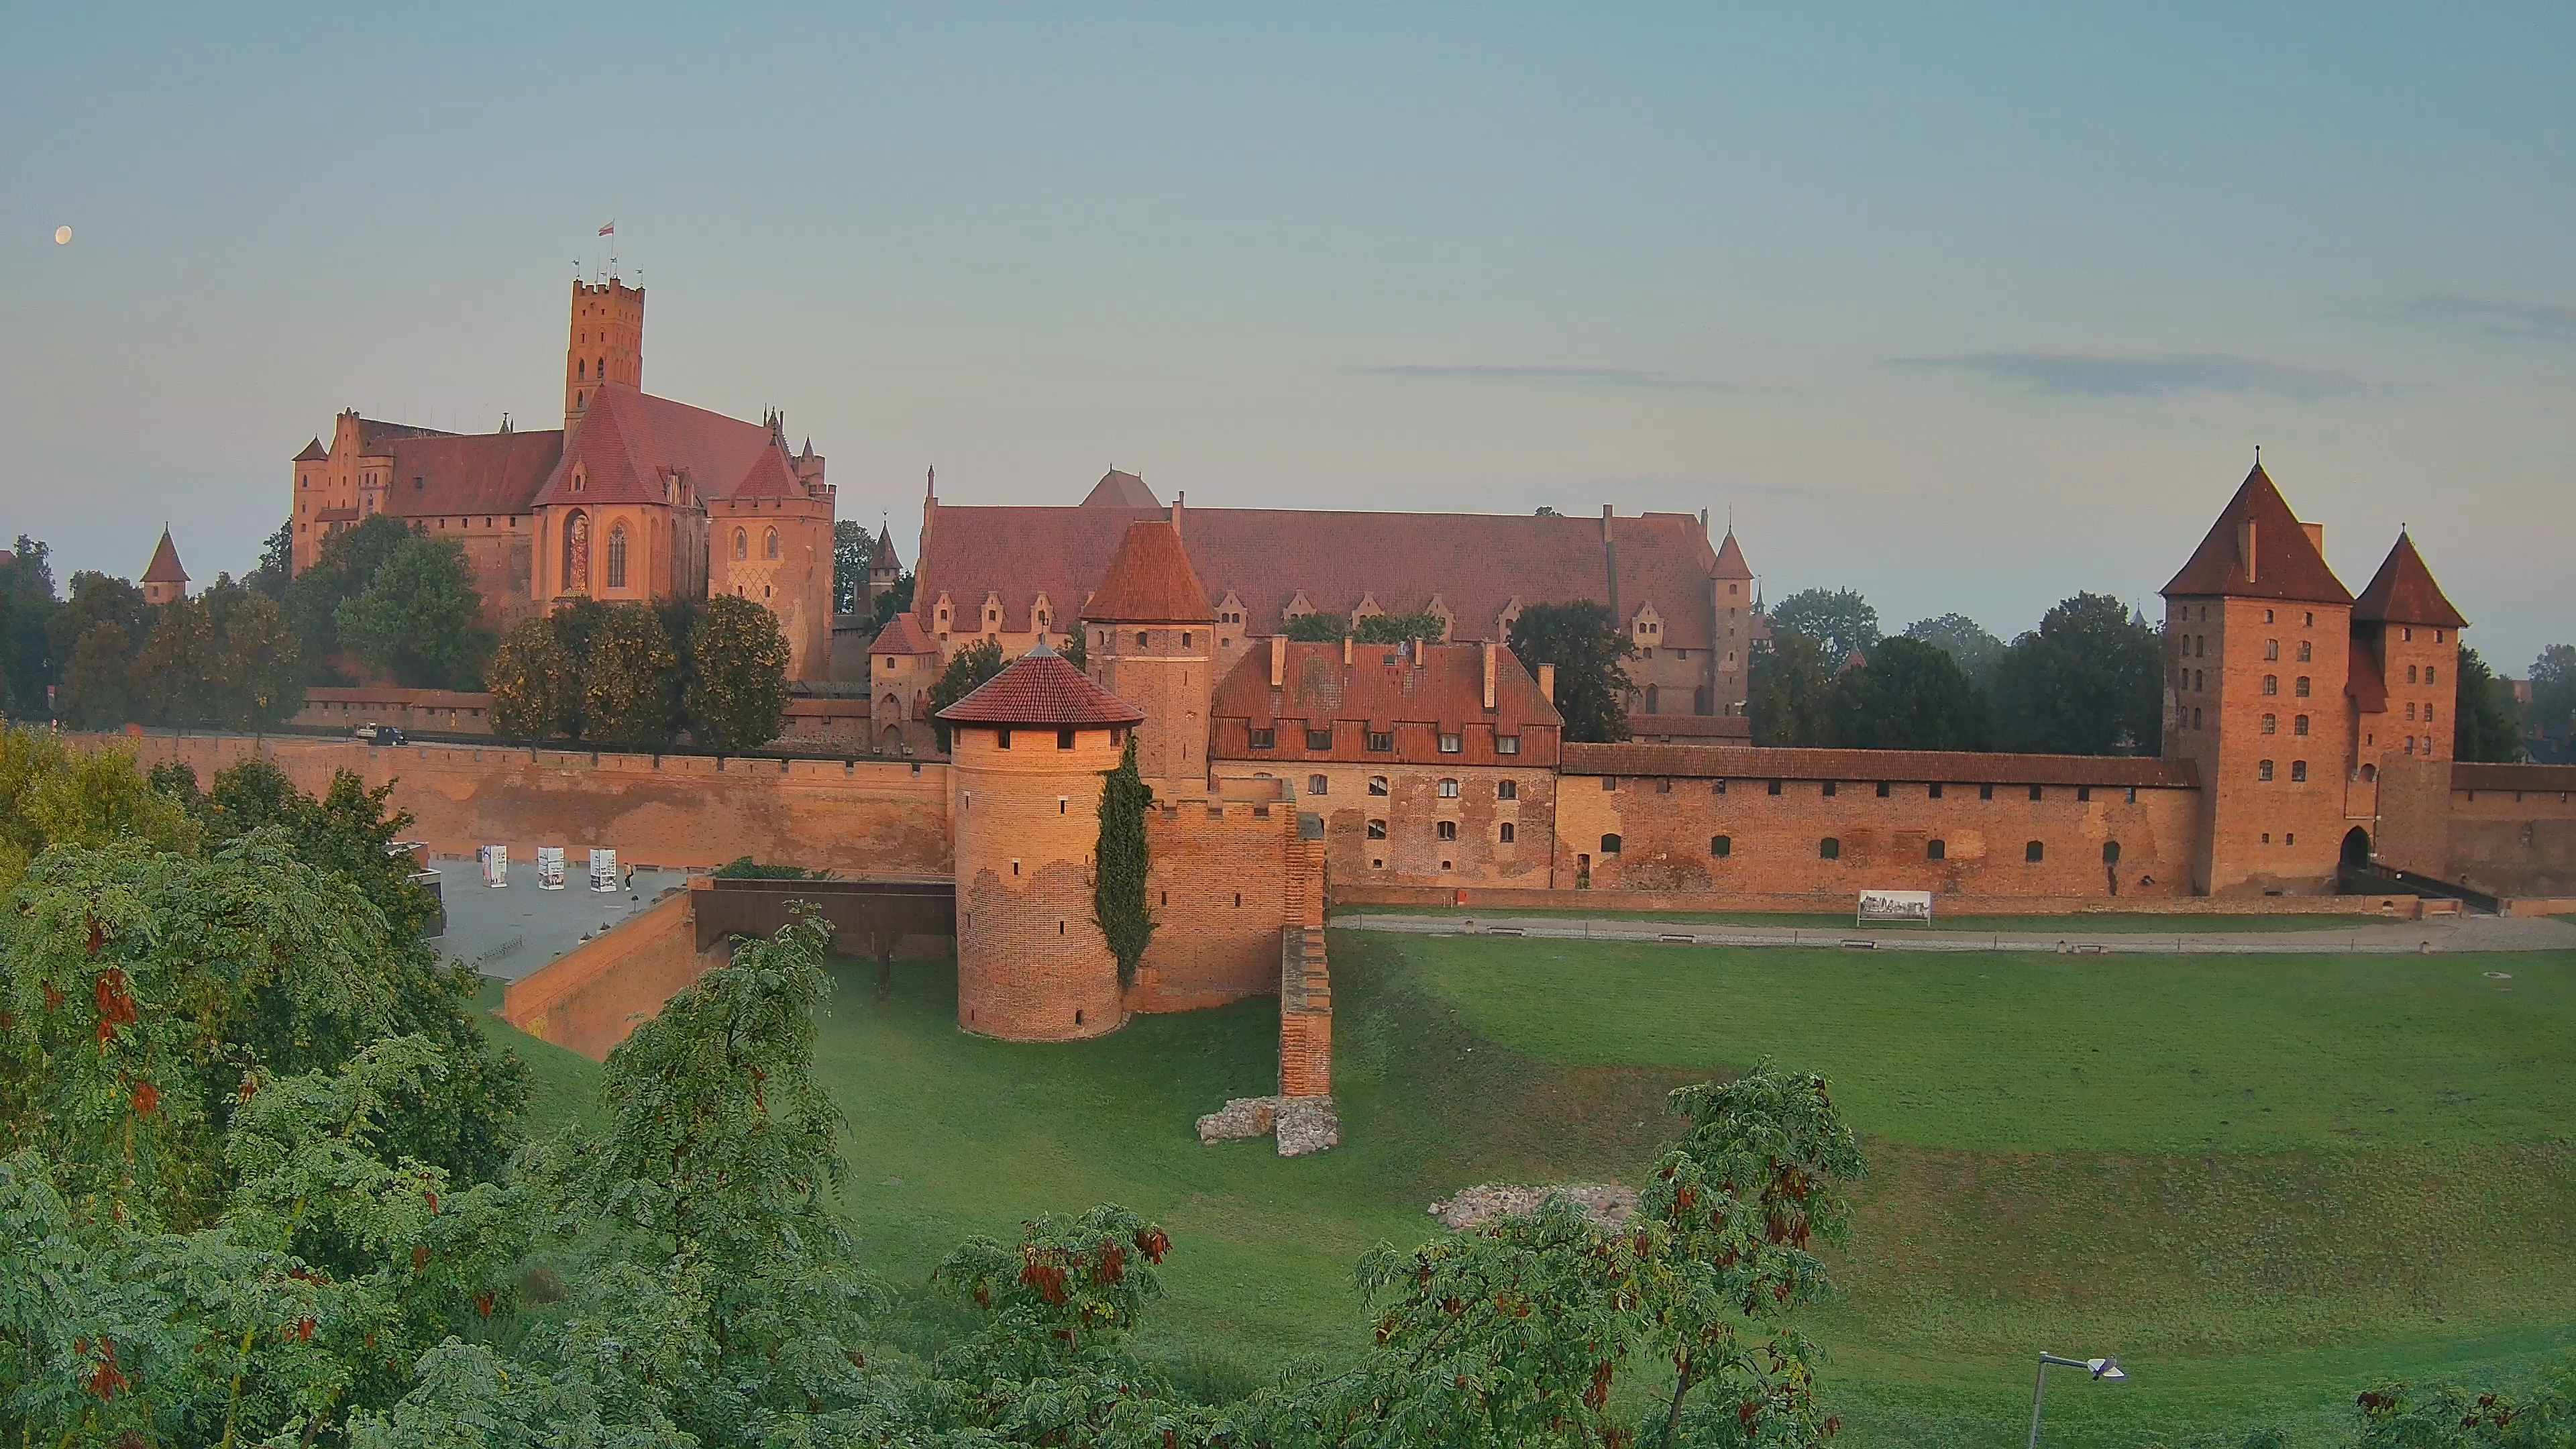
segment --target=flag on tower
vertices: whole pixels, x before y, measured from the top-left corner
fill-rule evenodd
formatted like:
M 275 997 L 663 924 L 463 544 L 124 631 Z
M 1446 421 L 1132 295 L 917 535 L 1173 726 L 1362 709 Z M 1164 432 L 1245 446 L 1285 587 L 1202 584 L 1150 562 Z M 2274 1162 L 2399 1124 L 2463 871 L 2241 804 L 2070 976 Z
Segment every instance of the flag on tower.
M 599 228 L 597 235 L 602 236 L 608 236 L 614 234 L 614 223 L 613 221 Z

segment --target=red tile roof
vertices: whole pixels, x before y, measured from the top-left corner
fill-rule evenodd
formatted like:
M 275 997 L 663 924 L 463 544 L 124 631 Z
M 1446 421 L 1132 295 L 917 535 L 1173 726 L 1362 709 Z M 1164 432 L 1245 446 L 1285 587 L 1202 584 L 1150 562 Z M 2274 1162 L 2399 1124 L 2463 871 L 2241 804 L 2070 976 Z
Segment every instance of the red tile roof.
M 790 470 L 788 461 L 775 447 L 762 451 L 746 476 L 729 494 L 734 498 L 802 498 L 806 496 L 804 487 Z
M 870 645 L 870 655 L 918 656 L 935 654 L 938 650 L 911 613 L 897 613 L 887 625 L 876 634 Z
M 2355 601 L 2353 617 L 2357 620 L 2456 628 L 2467 628 L 2468 621 L 2458 612 L 2434 580 L 2407 533 L 2403 531 L 2375 575 Z
M 1144 721 L 1144 712 L 1107 691 L 1042 644 L 1007 665 L 983 686 L 937 713 L 937 717 L 952 724 L 989 724 L 1040 727 L 1131 725 Z
M 2352 596 L 2333 573 L 2259 462 L 2251 471 L 2187 563 L 2161 591 L 2164 595 L 2267 598 L 2336 604 L 2350 603 Z
M 900 562 L 891 538 L 890 528 L 884 528 L 878 532 L 869 561 L 870 570 L 884 569 L 900 571 Z
M 1437 593 L 1456 621 L 1453 639 L 1499 637 L 1499 618 L 1508 603 L 1610 602 L 1609 570 L 1597 517 L 1394 513 L 1190 507 L 1183 526 L 1188 555 L 1212 605 L 1232 593 L 1245 603 L 1244 632 L 1256 636 L 1278 633 L 1284 607 L 1301 592 L 1314 609 L 1351 614 L 1365 598 L 1389 613 L 1421 611 Z M 1041 592 L 1061 610 L 1096 589 L 1130 522 L 1154 515 L 1112 507 L 940 505 L 932 511 L 922 546 L 915 605 L 926 617 L 942 592 L 970 611 L 991 591 L 1004 602 L 1003 630 L 1024 633 Z M 1623 616 L 1652 601 L 1663 614 L 1666 646 L 1701 650 L 1711 643 L 1713 549 L 1695 515 L 1654 513 L 1616 518 L 1617 599 Z
M 394 439 L 382 508 L 386 514 L 405 518 L 524 513 L 560 458 L 565 435 L 558 430 Z
M 1713 575 L 1720 579 L 1751 580 L 1754 576 L 1730 527 L 1719 544 Z
M 165 527 L 140 582 L 185 584 L 189 578 L 181 564 L 169 531 Z
M 1138 474 L 1113 469 L 1104 475 L 1079 506 L 1154 509 L 1164 507 Z
M 1193 570 L 1179 530 L 1166 520 L 1141 520 L 1131 523 L 1097 589 L 1078 613 L 1083 620 L 1117 623 L 1142 622 L 1213 622 L 1214 614 L 1205 590 Z
M 663 477 L 672 470 L 684 474 L 701 501 L 731 497 L 748 479 L 765 453 L 783 452 L 772 429 L 609 383 L 598 388 L 566 444 L 562 458 L 531 502 L 536 505 L 577 503 L 659 503 L 668 500 Z M 570 484 L 576 468 L 583 474 L 583 487 L 577 493 Z
M 1342 664 L 1340 643 L 1286 642 L 1280 689 L 1269 684 L 1270 646 L 1255 647 L 1237 661 L 1212 696 L 1210 717 L 1217 725 L 1212 752 L 1227 758 L 1282 760 L 1336 759 L 1547 766 L 1563 719 L 1509 649 L 1496 650 L 1496 709 L 1483 707 L 1483 646 L 1479 644 L 1427 644 L 1415 653 L 1392 645 L 1357 645 L 1352 665 Z M 1468 724 L 1489 725 L 1493 734 L 1523 737 L 1517 757 L 1492 757 L 1490 739 L 1482 730 L 1457 754 L 1438 754 L 1435 738 L 1409 739 L 1409 734 L 1465 733 Z M 1244 728 L 1277 729 L 1281 720 L 1290 722 L 1271 749 L 1253 750 L 1244 747 Z M 1342 724 L 1331 749 L 1307 750 L 1303 730 Z M 1398 734 L 1396 752 L 1366 752 L 1364 735 L 1369 732 Z
M 328 453 L 317 437 L 311 440 L 291 461 L 298 462 L 306 462 L 327 460 Z
M 2032 785 L 2088 785 L 2112 787 L 2197 788 L 2197 769 L 2192 760 L 2149 757 L 2043 755 L 1671 745 L 1570 743 L 1564 746 L 1562 769 L 1565 774 L 1758 780 L 1781 779 Z

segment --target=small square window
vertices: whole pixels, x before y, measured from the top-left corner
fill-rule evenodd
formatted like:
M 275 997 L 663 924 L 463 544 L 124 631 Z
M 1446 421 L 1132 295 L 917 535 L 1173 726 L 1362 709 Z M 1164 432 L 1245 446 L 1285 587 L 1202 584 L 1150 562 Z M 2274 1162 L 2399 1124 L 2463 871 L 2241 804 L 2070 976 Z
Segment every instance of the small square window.
M 1721 778 L 1712 781 L 1710 793 L 1714 796 L 1727 794 L 1727 781 Z
M 2044 786 L 2034 784 L 2030 786 L 2028 798 L 2032 801 L 2036 802 L 2044 800 Z
M 2078 786 L 2077 797 L 2079 803 L 2089 802 L 2091 798 L 2091 786 Z
M 1496 735 L 1494 743 L 1494 750 L 1497 755 L 1518 755 L 1520 747 L 1520 738 L 1516 735 Z
M 1880 798 L 1889 798 L 1891 791 L 1890 782 L 1878 781 L 1875 787 L 1875 797 Z
M 1673 781 L 1668 777 L 1659 777 L 1656 782 L 1656 794 L 1668 794 L 1672 792 Z
M 1994 786 L 1990 784 L 1981 784 L 1979 790 L 1981 800 L 1992 801 L 1994 794 Z
M 1249 748 L 1268 750 L 1276 747 L 1276 728 L 1254 728 L 1249 731 Z
M 1076 732 L 1073 728 L 1062 728 L 1057 731 L 1057 747 L 1061 750 L 1070 750 L 1075 748 Z
M 1306 748 L 1310 751 L 1321 752 L 1333 749 L 1333 732 L 1330 727 L 1320 729 L 1310 728 L 1306 731 Z
M 1777 778 L 1767 782 L 1767 794 L 1777 797 L 1783 793 L 1783 782 Z
M 1617 787 L 1617 780 L 1615 776 L 1603 776 L 1601 781 L 1603 792 L 1614 792 Z
M 1944 786 L 1942 782 L 1930 782 L 1927 788 L 1928 798 L 1935 799 L 1943 798 Z
M 1372 840 L 1382 840 L 1387 838 L 1387 823 L 1380 819 L 1370 819 L 1366 825 L 1366 838 Z
M 1835 797 L 1838 792 L 1838 781 L 1828 780 L 1821 783 L 1821 794 L 1825 797 Z
M 1724 835 L 1711 836 L 1710 853 L 1713 858 L 1727 858 L 1731 856 L 1732 841 L 1730 836 Z
M 1389 792 L 1389 783 L 1387 777 L 1381 776 L 1371 776 L 1368 781 L 1367 792 L 1370 796 L 1387 796 Z
M 1497 782 L 1496 789 L 1497 800 L 1517 800 L 1517 781 L 1505 779 Z
M 1392 732 L 1366 732 L 1365 747 L 1370 752 L 1391 752 L 1393 745 Z
M 1308 794 L 1318 796 L 1329 794 L 1329 778 L 1322 774 L 1311 774 L 1308 778 Z
M 1462 748 L 1462 736 L 1454 733 L 1440 733 L 1437 738 L 1437 750 L 1442 753 L 1460 753 Z

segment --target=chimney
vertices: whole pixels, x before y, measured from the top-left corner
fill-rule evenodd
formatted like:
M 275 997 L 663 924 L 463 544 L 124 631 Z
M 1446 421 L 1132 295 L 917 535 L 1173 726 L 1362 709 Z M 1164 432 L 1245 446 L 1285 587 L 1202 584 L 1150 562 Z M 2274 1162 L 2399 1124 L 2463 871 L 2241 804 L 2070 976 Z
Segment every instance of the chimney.
M 1354 637 L 1350 634 L 1346 633 L 1342 641 L 1342 662 L 1347 667 L 1353 664 L 1354 657 Z
M 1283 688 L 1286 638 L 1284 634 L 1273 634 L 1269 640 L 1269 655 L 1270 687 L 1275 690 Z
M 2246 582 L 2251 583 L 2257 580 L 2257 526 L 2253 520 L 2247 519 L 2240 525 L 2239 546 L 2240 558 L 2244 567 Z
M 1606 503 L 1602 507 L 1602 538 L 1605 543 L 1611 542 L 1613 529 L 1614 505 Z
M 2302 522 L 2300 526 L 2307 536 L 2312 546 L 2322 558 L 2324 529 L 2322 523 Z
M 1176 494 L 1175 500 L 1168 512 L 1176 535 L 1181 534 L 1185 508 L 1186 493 L 1183 491 Z
M 1555 701 L 1555 666 L 1551 663 L 1541 663 L 1538 668 L 1538 683 L 1543 693 L 1553 705 Z
M 1482 704 L 1484 709 L 1491 711 L 1497 709 L 1497 644 L 1487 639 L 1482 645 Z

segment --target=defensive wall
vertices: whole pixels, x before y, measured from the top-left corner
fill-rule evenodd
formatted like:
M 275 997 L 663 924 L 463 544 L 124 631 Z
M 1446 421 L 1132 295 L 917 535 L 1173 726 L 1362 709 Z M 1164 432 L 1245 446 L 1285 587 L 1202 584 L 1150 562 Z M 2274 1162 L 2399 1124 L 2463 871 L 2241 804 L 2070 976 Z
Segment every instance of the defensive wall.
M 489 693 L 373 686 L 369 687 L 314 687 L 307 690 L 305 705 L 290 722 L 299 728 L 346 729 L 370 722 L 391 724 L 407 732 L 491 736 L 493 732 L 489 719 L 492 697 Z M 870 754 L 870 704 L 863 684 L 852 697 L 813 693 L 791 693 L 780 734 L 769 743 L 772 749 L 855 754 Z
M 1198 798 L 1161 801 L 1147 811 L 1148 872 L 1147 904 L 1156 927 L 1125 1000 L 1128 1011 L 1195 1010 L 1279 989 L 1281 929 L 1322 926 L 1325 906 L 1324 840 L 1313 816 L 1301 818 L 1292 800 L 1266 780 L 1260 788 L 1227 786 Z
M 2541 898 L 2576 896 L 2576 766 L 2481 764 L 2390 758 L 2379 767 L 2380 838 L 2374 842 L 2377 857 L 2386 864 L 2451 881 L 2498 897 Z
M 1336 885 L 1332 899 L 1334 910 L 1365 910 L 1371 907 L 1439 908 L 1504 916 L 1517 911 L 1588 912 L 1599 914 L 1669 913 L 1851 915 L 1861 888 L 1905 889 L 1871 881 L 1846 891 L 1754 894 L 1697 890 L 1461 888 L 1374 884 Z M 1941 917 L 2150 915 L 2363 917 L 2404 920 L 2422 919 L 2429 903 L 2411 894 L 2375 894 L 2285 897 L 2059 896 L 2031 895 L 1940 895 L 1935 908 Z M 2576 910 L 2576 902 L 2543 911 L 2538 903 L 2515 902 L 2516 914 L 2551 914 Z M 2437 911 L 2454 903 L 2438 900 L 2429 904 Z
M 1280 1003 L 1279 1092 L 1280 1097 L 1329 1097 L 1331 1093 L 1331 997 L 1325 933 L 1319 926 L 1289 925 L 1280 930 L 1278 991 Z
M 641 1022 L 653 1018 L 670 998 L 727 955 L 722 941 L 701 950 L 697 942 L 695 913 L 706 883 L 700 880 L 505 988 L 501 1016 L 522 1031 L 601 1061 Z
M 947 877 L 952 870 L 945 763 L 665 756 L 451 744 L 381 747 L 343 738 L 141 735 L 85 737 L 93 744 L 131 745 L 144 769 L 169 760 L 190 764 L 203 784 L 219 771 L 254 755 L 269 759 L 308 793 L 326 790 L 335 770 L 348 770 L 371 787 L 393 782 L 393 803 L 416 817 L 412 834 L 440 855 L 471 855 L 480 844 L 502 843 L 515 855 L 546 845 L 615 847 L 626 862 L 684 869 L 707 869 L 744 855 L 855 876 Z

